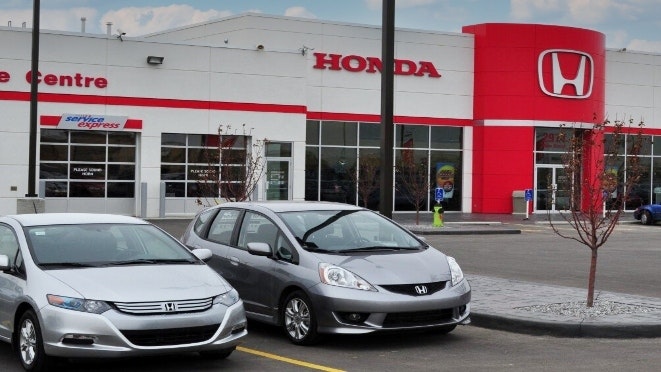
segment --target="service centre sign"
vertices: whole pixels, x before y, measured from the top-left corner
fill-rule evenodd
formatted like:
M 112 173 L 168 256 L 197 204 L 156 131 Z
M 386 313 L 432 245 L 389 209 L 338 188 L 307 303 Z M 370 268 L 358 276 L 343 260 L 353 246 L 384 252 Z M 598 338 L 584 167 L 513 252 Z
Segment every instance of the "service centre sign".
M 129 117 L 124 116 L 92 115 L 88 114 L 63 114 L 60 119 L 56 129 L 83 130 L 93 130 L 116 131 L 123 131 Z
M 39 71 L 35 77 L 37 84 L 51 86 L 86 88 L 92 88 L 103 89 L 108 86 L 108 81 L 105 77 L 95 76 L 89 76 L 78 72 L 69 74 L 53 73 L 43 73 Z M 0 70 L 0 83 L 9 83 L 12 79 L 12 74 L 8 71 Z M 32 71 L 29 71 L 24 75 L 26 84 L 31 84 L 32 80 Z

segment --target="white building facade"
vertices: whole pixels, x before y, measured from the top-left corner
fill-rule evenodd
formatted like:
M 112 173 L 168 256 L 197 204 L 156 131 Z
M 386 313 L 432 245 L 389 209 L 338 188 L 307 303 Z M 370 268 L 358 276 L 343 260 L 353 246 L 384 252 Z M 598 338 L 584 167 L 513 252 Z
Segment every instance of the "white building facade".
M 223 143 L 229 154 L 246 154 L 257 148 L 266 165 L 253 199 L 330 200 L 378 207 L 378 197 L 363 198 L 356 189 L 356 177 L 377 177 L 358 170 L 379 152 L 381 31 L 378 27 L 256 14 L 245 14 L 138 38 L 42 31 L 40 38 L 37 168 L 37 188 L 48 212 L 107 212 L 147 217 L 190 216 L 212 200 L 220 200 L 226 190 L 201 190 L 201 177 L 213 162 L 221 176 L 234 165 L 208 157 L 208 151 Z M 556 26 L 489 24 L 468 26 L 459 34 L 406 29 L 396 31 L 394 96 L 395 160 L 411 158 L 428 166 L 430 181 L 445 189 L 444 207 L 449 212 L 512 213 L 512 191 L 534 189 L 534 209 L 546 209 L 543 200 L 550 187 L 542 182 L 559 170 L 553 159 L 552 136 L 561 123 L 590 123 L 593 115 L 614 117 L 620 115 L 644 120 L 651 146 L 644 156 L 650 167 L 641 184 L 641 202 L 655 201 L 654 189 L 661 186 L 661 140 L 661 123 L 661 55 L 606 50 L 603 35 L 593 31 Z M 0 214 L 16 213 L 17 203 L 28 191 L 31 29 L 0 28 L 0 142 Z M 396 188 L 392 207 L 397 211 L 414 210 L 404 191 Z M 564 78 L 556 91 L 553 84 L 558 75 Z M 426 200 L 423 209 L 428 211 L 434 200 Z M 264 147 L 251 146 L 266 139 Z

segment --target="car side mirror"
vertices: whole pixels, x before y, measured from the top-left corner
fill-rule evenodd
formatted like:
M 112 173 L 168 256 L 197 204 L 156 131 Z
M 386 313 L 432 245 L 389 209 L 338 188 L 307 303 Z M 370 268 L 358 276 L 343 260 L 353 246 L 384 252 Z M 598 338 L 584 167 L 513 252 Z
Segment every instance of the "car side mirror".
M 273 257 L 273 254 L 271 248 L 268 243 L 256 242 L 251 242 L 247 244 L 248 252 L 253 255 L 260 256 L 269 257 Z
M 0 255 L 0 271 L 5 271 L 11 269 L 9 262 L 9 257 L 6 255 Z
M 196 248 L 191 251 L 196 257 L 205 262 L 209 261 L 212 258 L 213 254 L 211 250 L 206 248 Z

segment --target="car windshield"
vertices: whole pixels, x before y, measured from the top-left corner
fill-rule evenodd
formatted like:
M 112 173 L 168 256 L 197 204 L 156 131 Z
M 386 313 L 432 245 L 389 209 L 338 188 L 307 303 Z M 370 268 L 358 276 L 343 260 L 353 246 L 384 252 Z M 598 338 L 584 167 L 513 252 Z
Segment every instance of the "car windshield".
M 323 251 L 338 252 L 419 249 L 424 246 L 410 234 L 389 220 L 373 212 L 364 210 L 312 210 L 310 211 L 281 212 L 280 215 L 303 248 L 313 251 Z
M 199 263 L 198 259 L 171 237 L 159 229 L 151 225 L 125 224 L 83 224 L 79 225 L 58 225 L 26 227 L 26 231 L 32 255 L 36 263 L 45 268 L 66 268 L 120 265 L 145 264 L 182 263 L 186 264 Z

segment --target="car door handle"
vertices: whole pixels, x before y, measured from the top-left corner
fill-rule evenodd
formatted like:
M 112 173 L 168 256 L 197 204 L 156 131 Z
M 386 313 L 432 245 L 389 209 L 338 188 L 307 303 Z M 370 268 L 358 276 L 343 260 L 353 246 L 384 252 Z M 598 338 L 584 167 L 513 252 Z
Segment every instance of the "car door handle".
M 232 256 L 228 258 L 230 259 L 229 260 L 232 265 L 238 266 L 240 263 L 240 262 L 239 258 Z

